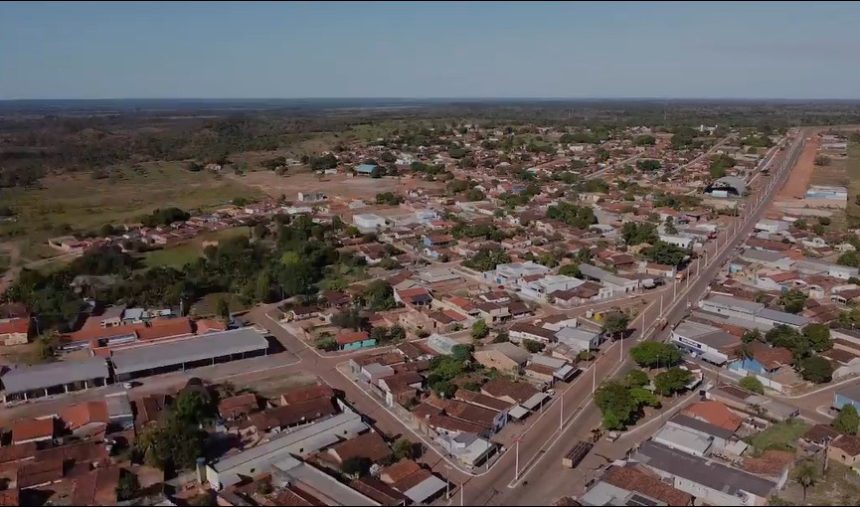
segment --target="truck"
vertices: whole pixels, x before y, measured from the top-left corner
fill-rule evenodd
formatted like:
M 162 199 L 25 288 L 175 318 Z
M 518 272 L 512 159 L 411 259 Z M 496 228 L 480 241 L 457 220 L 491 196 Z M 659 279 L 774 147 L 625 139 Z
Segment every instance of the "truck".
M 582 441 L 578 441 L 565 455 L 562 459 L 562 465 L 568 468 L 574 468 L 580 464 L 593 447 L 593 443 Z

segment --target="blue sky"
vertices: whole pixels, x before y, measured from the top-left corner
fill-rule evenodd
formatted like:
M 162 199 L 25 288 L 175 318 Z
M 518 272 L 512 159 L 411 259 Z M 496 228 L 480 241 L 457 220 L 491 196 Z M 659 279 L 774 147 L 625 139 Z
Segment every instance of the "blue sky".
M 631 3 L 480 2 L 472 3 L 329 3 L 156 3 L 0 3 L 0 99 L 51 98 L 265 98 L 334 97 L 594 97 L 797 98 L 860 98 L 860 3 L 781 3 L 701 2 Z

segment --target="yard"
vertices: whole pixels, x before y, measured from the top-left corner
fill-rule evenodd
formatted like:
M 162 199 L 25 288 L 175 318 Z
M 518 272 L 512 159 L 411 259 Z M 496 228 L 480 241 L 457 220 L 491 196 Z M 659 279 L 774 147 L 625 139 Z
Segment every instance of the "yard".
M 0 225 L 0 239 L 15 242 L 20 245 L 23 263 L 60 254 L 50 249 L 45 242 L 48 238 L 74 232 L 94 231 L 107 223 L 118 224 L 133 221 L 159 207 L 176 206 L 186 210 L 201 209 L 212 209 L 228 204 L 234 197 L 257 198 L 263 194 L 239 182 L 204 171 L 189 173 L 181 162 L 153 162 L 140 164 L 137 170 L 127 166 L 116 168 L 107 178 L 95 179 L 89 172 L 47 177 L 42 180 L 41 188 L 23 189 L 5 189 L 0 192 L 0 198 L 16 212 L 18 220 L 13 223 Z
M 747 438 L 746 441 L 755 448 L 755 451 L 759 453 L 763 451 L 772 449 L 777 450 L 794 450 L 797 439 L 808 430 L 809 425 L 798 420 L 790 420 L 785 422 L 777 423 L 759 433 Z
M 248 309 L 248 305 L 243 302 L 236 294 L 228 293 L 212 293 L 205 296 L 191 307 L 190 312 L 192 316 L 211 316 L 217 314 L 217 301 L 222 298 L 227 298 L 229 308 L 232 313 L 244 311 Z
M 189 263 L 194 261 L 203 255 L 203 241 L 223 240 L 234 237 L 243 236 L 248 236 L 251 228 L 243 226 L 210 233 L 206 233 L 188 242 L 162 249 L 150 251 L 144 254 L 144 265 L 148 268 L 159 266 L 172 267 L 178 269 Z
M 819 476 L 814 485 L 808 489 L 805 505 L 856 505 L 856 501 L 860 496 L 860 476 L 847 467 L 831 460 L 829 464 L 827 473 Z M 794 474 L 792 473 L 783 491 L 779 492 L 779 498 L 788 501 L 792 505 L 804 505 L 802 488 L 794 478 Z M 821 460 L 816 460 L 819 472 L 824 469 Z

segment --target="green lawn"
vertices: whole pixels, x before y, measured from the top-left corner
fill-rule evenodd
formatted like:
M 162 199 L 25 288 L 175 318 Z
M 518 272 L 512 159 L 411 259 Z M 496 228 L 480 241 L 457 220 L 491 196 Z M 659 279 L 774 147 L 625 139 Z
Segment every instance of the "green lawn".
M 201 256 L 201 251 L 197 244 L 189 243 L 170 248 L 145 252 L 143 263 L 148 268 L 161 266 L 166 267 L 181 268 L 186 264 L 193 262 Z
M 809 425 L 798 420 L 792 420 L 775 424 L 763 431 L 746 439 L 749 444 L 750 444 L 759 452 L 771 449 L 780 450 L 793 450 L 799 437 L 809 429 Z
M 244 304 L 236 294 L 228 293 L 211 293 L 202 298 L 191 307 L 190 313 L 195 316 L 211 316 L 216 314 L 217 306 L 217 301 L 222 297 L 227 299 L 230 310 L 233 313 L 249 309 L 248 305 Z

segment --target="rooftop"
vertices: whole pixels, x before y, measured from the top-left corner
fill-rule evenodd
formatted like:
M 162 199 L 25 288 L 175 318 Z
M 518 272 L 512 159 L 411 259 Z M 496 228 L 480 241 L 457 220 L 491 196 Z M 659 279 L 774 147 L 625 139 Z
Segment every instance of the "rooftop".
M 108 367 L 104 359 L 98 358 L 93 358 L 80 361 L 63 361 L 32 366 L 20 367 L 9 371 L 1 377 L 7 394 L 43 389 L 55 386 L 99 378 L 103 379 L 109 377 Z

